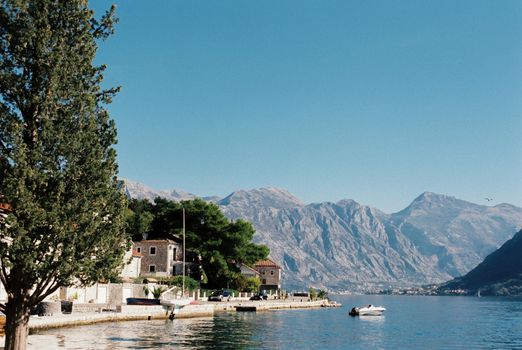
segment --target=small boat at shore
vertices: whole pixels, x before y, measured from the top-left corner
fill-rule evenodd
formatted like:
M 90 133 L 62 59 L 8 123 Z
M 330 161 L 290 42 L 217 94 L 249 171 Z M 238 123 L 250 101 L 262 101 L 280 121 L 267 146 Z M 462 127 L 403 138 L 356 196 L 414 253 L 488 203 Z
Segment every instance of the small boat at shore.
M 358 307 L 353 307 L 349 313 L 350 316 L 380 316 L 387 309 L 381 306 L 376 306 L 369 304 L 371 305 Z
M 160 305 L 160 301 L 159 299 L 139 298 L 127 298 L 126 301 L 127 301 L 127 305 Z

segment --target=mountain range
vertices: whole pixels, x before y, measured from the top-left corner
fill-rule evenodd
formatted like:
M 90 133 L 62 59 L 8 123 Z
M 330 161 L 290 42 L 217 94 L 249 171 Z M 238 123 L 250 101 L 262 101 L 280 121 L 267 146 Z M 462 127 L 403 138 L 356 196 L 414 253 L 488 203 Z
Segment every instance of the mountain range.
M 256 229 L 254 241 L 268 245 L 272 258 L 283 266 L 284 287 L 292 290 L 311 286 L 339 291 L 366 291 L 443 282 L 467 273 L 491 253 L 512 237 L 514 233 L 522 227 L 522 209 L 509 204 L 501 204 L 494 206 L 483 206 L 445 195 L 426 192 L 417 197 L 408 207 L 396 213 L 389 214 L 349 199 L 334 203 L 329 202 L 306 204 L 284 189 L 270 187 L 257 189 L 235 191 L 225 198 L 213 197 L 201 197 L 217 204 L 230 219 L 244 219 L 250 221 Z M 127 192 L 131 197 L 152 199 L 158 196 L 173 200 L 191 199 L 198 196 L 182 191 L 158 191 L 139 183 L 125 180 Z
M 500 248 L 489 255 L 476 267 L 465 275 L 442 285 L 439 289 L 443 294 L 445 290 L 466 290 L 466 294 L 478 294 L 479 289 L 482 295 L 522 295 L 522 229 L 514 237 L 503 244 Z

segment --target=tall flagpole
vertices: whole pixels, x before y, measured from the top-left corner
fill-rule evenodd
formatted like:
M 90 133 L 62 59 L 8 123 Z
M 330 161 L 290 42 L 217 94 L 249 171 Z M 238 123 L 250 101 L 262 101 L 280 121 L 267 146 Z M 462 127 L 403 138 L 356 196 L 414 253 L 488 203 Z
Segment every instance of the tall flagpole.
M 185 284 L 185 210 L 183 207 L 183 273 L 182 290 L 182 294 L 184 298 Z

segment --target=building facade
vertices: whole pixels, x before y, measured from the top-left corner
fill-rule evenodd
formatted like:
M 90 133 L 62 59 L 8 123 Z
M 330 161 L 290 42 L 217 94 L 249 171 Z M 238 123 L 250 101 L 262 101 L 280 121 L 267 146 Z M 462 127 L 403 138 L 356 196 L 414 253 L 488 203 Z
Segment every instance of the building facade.
M 142 255 L 141 260 L 139 277 L 167 277 L 182 274 L 183 247 L 181 243 L 171 239 L 163 238 L 161 239 L 144 239 L 133 243 L 134 249 L 136 252 Z
M 259 261 L 254 265 L 254 269 L 259 272 L 259 277 L 261 280 L 261 290 L 277 290 L 281 289 L 282 270 L 280 266 L 272 260 L 268 259 Z

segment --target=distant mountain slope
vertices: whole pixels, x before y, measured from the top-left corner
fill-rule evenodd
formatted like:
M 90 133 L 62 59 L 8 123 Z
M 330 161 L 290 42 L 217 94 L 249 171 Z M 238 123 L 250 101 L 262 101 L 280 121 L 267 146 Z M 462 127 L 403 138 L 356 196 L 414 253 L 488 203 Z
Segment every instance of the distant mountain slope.
M 198 198 L 202 198 L 208 201 L 213 202 L 217 202 L 221 198 L 214 196 L 204 197 L 200 197 L 194 194 L 190 193 L 180 190 L 157 190 L 138 182 L 126 179 L 122 179 L 125 185 L 126 193 L 129 197 L 133 198 L 146 199 L 153 203 L 155 198 L 159 197 L 175 201 L 188 200 Z
M 325 287 L 338 290 L 364 290 L 442 282 L 465 273 L 481 262 L 484 257 L 496 249 L 522 227 L 522 209 L 506 204 L 490 207 L 477 205 L 451 197 L 427 192 L 418 197 L 406 209 L 394 214 L 385 214 L 377 209 L 362 205 L 352 200 L 345 200 L 334 203 L 305 204 L 284 189 L 270 188 L 237 191 L 216 202 L 230 219 L 242 218 L 252 222 L 256 230 L 255 241 L 267 245 L 271 251 L 271 256 L 283 266 L 284 286 L 288 288 L 304 288 L 308 286 Z
M 308 285 L 338 289 L 365 290 L 374 286 L 386 286 L 398 284 L 415 284 L 421 281 L 444 280 L 448 275 L 433 268 L 434 263 L 431 258 L 422 256 L 402 233 L 382 219 L 384 214 L 375 209 L 363 206 L 353 201 L 344 201 L 337 203 L 324 203 L 288 208 L 281 208 L 254 206 L 250 208 L 251 215 L 247 215 L 246 219 L 252 222 L 256 228 L 256 241 L 265 243 L 270 247 L 272 256 L 284 266 L 286 285 L 303 288 Z M 226 215 L 232 218 L 245 218 L 245 211 L 236 212 L 234 207 L 221 206 Z
M 468 271 L 509 238 L 516 229 L 522 226 L 522 209 L 507 205 L 492 207 L 481 206 L 447 196 L 426 192 L 413 201 L 411 205 L 399 213 L 388 215 L 376 209 L 362 205 L 352 200 L 344 200 L 337 203 L 326 203 L 303 205 L 292 199 L 285 201 L 278 199 L 280 206 L 272 205 L 276 201 L 266 199 L 271 194 L 262 190 L 242 191 L 240 202 L 234 201 L 235 193 L 228 197 L 232 200 L 218 202 L 227 216 L 234 218 L 245 218 L 253 223 L 257 231 L 256 240 L 269 246 L 273 256 L 285 266 L 285 277 L 290 285 L 314 285 L 340 289 L 369 289 L 380 286 L 405 285 L 440 282 Z
M 488 254 L 497 248 L 512 236 L 512 232 L 516 232 L 521 226 L 522 221 L 521 209 L 507 204 L 501 204 L 493 207 L 483 206 L 460 200 L 454 197 L 426 192 L 414 200 L 407 208 L 390 216 L 391 222 L 396 226 L 415 244 L 420 248 L 425 255 L 435 254 L 438 258 L 438 267 L 452 276 L 462 275 L 478 264 Z
M 483 262 L 468 273 L 462 277 L 457 278 L 449 282 L 439 289 L 441 290 L 454 289 L 464 289 L 468 290 L 470 294 L 476 294 L 479 289 L 483 295 L 493 294 L 494 295 L 522 295 L 522 229 L 511 239 L 505 243 L 497 250 L 486 257 Z

